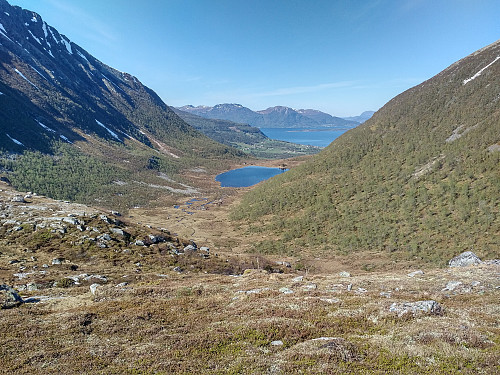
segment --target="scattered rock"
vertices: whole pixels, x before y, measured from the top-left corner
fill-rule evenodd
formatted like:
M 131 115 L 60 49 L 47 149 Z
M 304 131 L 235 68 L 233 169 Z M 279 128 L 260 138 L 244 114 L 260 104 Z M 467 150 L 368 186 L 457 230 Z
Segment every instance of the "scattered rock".
M 339 273 L 339 276 L 342 277 L 351 277 L 351 274 L 350 273 L 346 271 L 343 271 Z
M 446 285 L 446 287 L 441 291 L 452 291 L 458 287 L 458 286 L 462 285 L 462 282 L 458 281 L 449 281 Z
M 391 292 L 386 292 L 382 291 L 384 292 L 380 292 L 380 295 L 381 297 L 390 298 L 392 294 Z
M 64 258 L 54 258 L 51 263 L 53 264 L 51 265 L 59 265 L 63 263 L 64 262 Z
M 173 268 L 173 271 L 176 272 L 180 273 L 184 271 L 183 270 L 181 267 L 177 266 Z
M 298 276 L 294 278 L 293 277 L 292 282 L 297 283 L 302 282 L 303 280 L 303 276 Z
M 209 253 L 210 251 L 209 247 L 203 246 L 198 249 L 203 252 Z
M 471 251 L 466 251 L 457 256 L 453 258 L 449 261 L 449 267 L 465 267 L 467 266 L 481 264 L 482 262 L 478 256 Z
M 273 341 L 269 344 L 272 346 L 282 346 L 284 345 L 283 341 L 279 340 L 274 340 L 276 341 Z
M 284 294 L 290 294 L 294 293 L 294 291 L 286 287 L 283 287 L 279 289 L 279 293 L 280 292 Z
M 118 284 L 114 287 L 118 288 L 122 288 L 128 285 L 128 282 L 123 282 Z
M 144 241 L 140 240 L 136 240 L 135 243 L 136 246 L 145 246 L 145 245 Z
M 414 271 L 408 274 L 407 276 L 412 278 L 416 276 L 420 276 L 425 274 L 424 273 L 422 270 L 418 270 Z
M 189 251 L 196 251 L 196 247 L 191 244 L 189 246 L 188 244 L 185 248 L 184 246 L 184 252 Z
M 15 195 L 15 196 L 11 198 L 11 202 L 24 203 L 25 203 L 24 197 L 21 195 Z
M 313 283 L 308 283 L 310 284 L 307 284 L 301 287 L 305 290 L 310 290 L 308 291 L 316 290 L 317 288 L 317 284 Z
M 6 309 L 16 307 L 24 303 L 24 301 L 14 289 L 7 285 L 4 284 L 0 285 L 0 308 L 2 309 Z
M 396 313 L 400 317 L 407 314 L 411 314 L 415 316 L 421 313 L 426 313 L 434 315 L 440 315 L 445 311 L 440 304 L 433 300 L 425 300 L 427 301 L 408 302 L 398 303 L 394 303 L 390 306 L 389 311 Z
M 92 284 L 91 284 L 89 288 L 90 288 L 90 293 L 91 291 L 92 295 L 95 295 L 97 291 L 97 288 L 101 286 L 100 284 L 96 283 Z

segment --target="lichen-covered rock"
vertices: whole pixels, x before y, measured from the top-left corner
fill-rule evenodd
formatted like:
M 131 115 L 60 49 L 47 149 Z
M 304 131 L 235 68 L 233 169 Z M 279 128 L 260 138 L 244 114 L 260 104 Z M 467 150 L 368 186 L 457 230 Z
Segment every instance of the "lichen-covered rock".
M 457 256 L 453 258 L 449 261 L 449 267 L 465 267 L 467 266 L 481 264 L 482 262 L 480 258 L 475 254 L 471 251 L 466 251 Z
M 22 304 L 24 301 L 14 289 L 7 285 L 4 284 L 0 285 L 0 308 L 2 309 L 6 309 L 16 307 Z
M 414 316 L 424 313 L 424 314 L 441 315 L 444 311 L 441 305 L 437 302 L 433 300 L 428 300 L 424 301 L 408 302 L 398 303 L 394 303 L 390 306 L 389 311 L 396 313 L 399 318 L 407 314 L 411 314 Z

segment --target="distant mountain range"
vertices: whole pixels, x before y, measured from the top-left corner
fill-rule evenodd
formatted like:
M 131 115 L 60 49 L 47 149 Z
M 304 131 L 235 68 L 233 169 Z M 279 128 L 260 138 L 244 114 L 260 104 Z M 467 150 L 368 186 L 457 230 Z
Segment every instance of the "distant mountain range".
M 310 109 L 302 109 L 296 110 L 288 107 L 280 106 L 271 107 L 267 109 L 259 111 L 254 111 L 239 104 L 232 104 L 226 103 L 216 105 L 212 107 L 206 106 L 196 106 L 188 105 L 176 108 L 182 111 L 195 114 L 205 118 L 229 120 L 234 122 L 248 124 L 252 126 L 266 128 L 308 128 L 331 127 L 354 128 L 363 121 L 345 119 L 327 114 L 318 110 Z M 365 117 L 368 116 L 369 112 L 365 112 Z
M 453 64 L 432 78 L 396 96 L 365 123 L 345 133 L 317 155 L 303 164 L 252 189 L 232 214 L 254 230 L 273 239 L 257 245 L 258 250 L 270 254 L 280 253 L 301 254 L 304 248 L 313 248 L 314 256 L 363 252 L 373 254 L 374 259 L 403 260 L 441 264 L 458 252 L 473 249 L 483 256 L 498 257 L 500 240 L 500 40 Z M 367 264 L 367 269 L 372 269 L 375 264 Z
M 344 117 L 344 119 L 351 121 L 359 122 L 360 124 L 366 121 L 372 117 L 374 115 L 375 111 L 364 111 L 361 115 L 352 117 Z
M 37 13 L 10 5 L 6 0 L 0 0 L 0 109 L 0 153 L 25 154 L 24 158 L 33 155 L 26 152 L 38 151 L 51 155 L 67 149 L 73 155 L 85 156 L 98 161 L 119 174 L 126 170 L 130 178 L 143 169 L 152 173 L 167 172 L 172 176 L 182 170 L 200 166 L 209 168 L 214 159 L 220 166 L 221 160 L 244 156 L 242 152 L 213 141 L 189 125 L 164 103 L 154 91 L 144 85 L 135 77 L 107 66 L 48 24 Z M 26 175 L 23 179 L 24 188 L 42 193 L 49 192 L 54 181 L 37 181 L 48 173 L 33 178 Z M 50 168 L 66 159 L 46 159 L 36 155 L 32 157 L 39 163 L 45 160 L 44 168 Z M 111 183 L 113 173 L 102 173 L 103 180 Z M 84 163 L 76 162 L 71 171 L 86 167 Z M 82 187 L 67 186 L 68 191 L 82 191 Z M 11 178 L 19 177 L 22 171 L 19 167 Z M 3 167 L 16 171 L 16 165 Z M 152 185 L 167 182 L 155 180 Z M 101 188 L 107 183 L 99 183 L 97 187 Z

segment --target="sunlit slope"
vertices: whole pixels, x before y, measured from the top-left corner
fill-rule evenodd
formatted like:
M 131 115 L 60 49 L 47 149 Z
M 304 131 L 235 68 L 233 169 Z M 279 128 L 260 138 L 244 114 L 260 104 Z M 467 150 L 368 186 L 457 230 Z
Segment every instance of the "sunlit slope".
M 264 241 L 257 245 L 261 251 L 299 254 L 305 250 L 318 253 L 343 254 L 366 250 L 385 252 L 392 257 L 439 262 L 462 250 L 471 249 L 488 256 L 497 255 L 500 243 L 500 221 L 498 217 L 500 201 L 500 43 L 497 41 L 452 65 L 434 77 L 394 98 L 364 124 L 344 134 L 313 159 L 291 171 L 262 184 L 248 193 L 233 213 L 233 218 L 242 223 L 249 222 L 251 231 L 262 231 L 280 239 Z

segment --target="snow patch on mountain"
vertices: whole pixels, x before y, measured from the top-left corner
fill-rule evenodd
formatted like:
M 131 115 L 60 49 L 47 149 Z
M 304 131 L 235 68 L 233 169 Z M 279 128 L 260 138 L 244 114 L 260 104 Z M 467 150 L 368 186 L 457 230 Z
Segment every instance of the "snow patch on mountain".
M 39 90 L 39 88 L 25 76 L 23 75 L 25 74 L 21 73 L 17 68 L 15 69 L 16 73 L 17 73 L 24 79 L 34 87 Z
M 28 31 L 31 35 L 40 45 L 42 44 L 40 40 L 31 32 L 32 31 L 28 29 Z
M 95 118 L 96 123 L 100 126 L 107 130 L 109 133 L 111 135 L 119 141 L 121 141 L 117 134 L 108 128 L 102 123 L 96 119 Z
M 70 42 L 65 39 L 64 40 L 64 36 L 61 40 L 64 44 L 68 52 L 68 53 L 73 54 L 72 48 Z
M 47 78 L 34 67 L 31 65 L 30 66 L 31 68 L 43 78 L 48 81 Z
M 32 22 L 36 23 L 37 21 L 37 19 L 34 15 L 31 20 L 31 22 Z
M 47 39 L 48 35 L 47 28 L 47 24 L 44 22 L 43 21 L 42 28 L 42 29 L 44 33 L 45 39 Z
M 9 40 L 12 41 L 7 35 L 7 32 L 2 24 L 0 22 L 0 34 L 2 35 Z
M 500 59 L 500 56 L 497 56 L 492 62 L 480 70 L 475 74 L 471 77 L 463 81 L 463 85 L 464 85 L 480 76 L 484 70 L 485 70 L 495 63 L 496 61 Z
M 56 133 L 55 132 L 55 130 L 54 130 L 40 122 L 41 121 L 36 120 L 39 125 L 46 130 L 50 132 Z
M 11 140 L 16 144 L 21 145 L 19 146 L 24 146 L 24 144 L 17 140 L 13 138 L 8 134 L 6 132 L 7 137 Z
M 63 135 L 60 135 L 61 140 L 62 139 L 68 143 L 73 144 L 73 142 L 71 142 L 68 138 Z
M 87 59 L 85 55 L 83 55 L 80 51 L 76 50 L 76 51 L 78 55 L 89 63 L 90 63 L 88 59 Z

